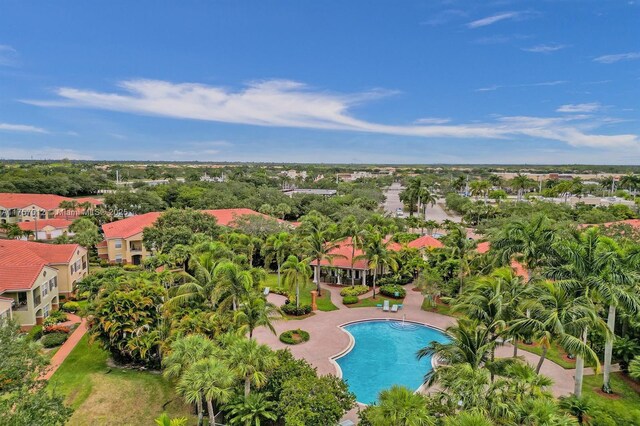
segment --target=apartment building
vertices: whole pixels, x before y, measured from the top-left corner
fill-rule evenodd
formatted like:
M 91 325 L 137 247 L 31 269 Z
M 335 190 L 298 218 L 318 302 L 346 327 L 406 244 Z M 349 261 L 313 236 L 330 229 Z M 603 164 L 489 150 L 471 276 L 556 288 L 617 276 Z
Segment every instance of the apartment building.
M 77 244 L 54 245 L 16 240 L 0 240 L 0 317 L 14 318 L 23 328 L 27 329 L 37 324 L 41 324 L 51 311 L 58 309 L 61 297 L 68 296 L 74 289 L 74 284 L 88 273 L 87 251 Z
M 99 200 L 92 198 L 72 198 L 51 194 L 4 193 L 0 193 L 0 223 L 15 223 L 58 218 L 62 217 L 69 219 L 80 215 L 84 210 L 81 206 L 71 211 L 66 211 L 59 206 L 63 202 L 75 202 L 79 205 L 86 203 L 96 206 L 102 204 Z

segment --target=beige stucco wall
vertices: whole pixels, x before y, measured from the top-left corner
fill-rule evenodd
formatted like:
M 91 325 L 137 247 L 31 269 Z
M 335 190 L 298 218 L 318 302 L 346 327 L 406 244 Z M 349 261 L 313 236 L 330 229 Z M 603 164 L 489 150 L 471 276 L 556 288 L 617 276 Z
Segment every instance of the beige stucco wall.
M 113 263 L 117 262 L 118 256 L 120 254 L 122 263 L 131 264 L 133 255 L 141 254 L 143 260 L 152 254 L 148 251 L 147 251 L 142 242 L 143 233 L 141 232 L 130 237 L 123 239 L 117 239 L 115 238 L 107 240 L 107 253 L 109 262 Z M 132 251 L 130 248 L 132 243 L 141 246 L 141 251 Z M 117 241 L 121 241 L 121 248 L 116 248 Z
M 48 291 L 47 295 L 43 297 L 41 296 L 41 300 L 39 304 L 35 305 L 35 299 L 37 295 L 41 295 L 41 286 L 49 282 L 49 280 L 57 275 L 57 269 L 49 267 L 44 267 L 35 281 L 30 291 L 27 292 L 27 306 L 22 309 L 14 308 L 13 317 L 21 326 L 32 326 L 42 321 L 43 308 L 48 307 L 50 313 L 53 309 L 52 302 L 58 303 L 59 297 L 58 289 L 59 285 Z M 17 303 L 18 297 L 17 292 L 12 293 L 6 292 L 2 296 L 14 298 Z
M 76 282 L 84 277 L 88 274 L 88 257 L 87 250 L 80 246 L 74 253 L 69 263 L 51 265 L 58 271 L 58 287 L 60 295 L 67 297 L 74 291 L 74 286 Z M 78 262 L 79 260 L 80 269 L 71 274 L 71 266 Z

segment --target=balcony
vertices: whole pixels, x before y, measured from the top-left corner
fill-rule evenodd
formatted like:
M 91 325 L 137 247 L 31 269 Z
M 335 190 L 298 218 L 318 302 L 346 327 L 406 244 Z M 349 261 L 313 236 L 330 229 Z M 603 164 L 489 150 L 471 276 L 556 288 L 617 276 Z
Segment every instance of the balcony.
M 36 307 L 40 305 L 42 300 L 41 301 L 41 296 L 35 296 L 34 299 L 34 304 Z
M 136 242 L 138 243 L 130 243 L 129 245 L 129 249 L 131 253 L 141 253 L 143 249 L 143 246 L 141 242 Z

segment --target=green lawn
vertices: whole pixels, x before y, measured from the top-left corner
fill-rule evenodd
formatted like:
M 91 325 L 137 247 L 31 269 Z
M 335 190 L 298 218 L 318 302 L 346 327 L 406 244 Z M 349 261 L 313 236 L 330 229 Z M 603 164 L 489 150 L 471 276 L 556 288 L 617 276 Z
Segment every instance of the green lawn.
M 551 361 L 557 364 L 566 369 L 575 369 L 575 360 L 571 360 L 566 358 L 566 353 L 559 346 L 555 345 L 551 345 L 547 352 L 546 359 Z M 522 343 L 518 343 L 518 348 L 531 353 L 538 355 L 542 355 L 542 348 L 536 345 L 527 345 Z
M 438 313 L 438 314 L 455 317 L 459 317 L 462 315 L 459 313 L 454 313 L 449 305 L 442 303 L 437 303 L 435 307 L 431 305 L 430 301 L 425 298 L 420 308 L 425 311 Z
M 164 411 L 168 412 L 171 416 L 190 416 L 190 408 L 184 404 L 180 398 L 175 395 L 173 385 L 159 374 L 107 367 L 108 353 L 100 348 L 97 344 L 89 345 L 86 335 L 71 353 L 49 381 L 49 388 L 64 395 L 68 404 L 74 408 L 75 411 L 68 425 L 95 425 L 104 424 L 133 425 L 153 425 L 153 419 Z
M 585 376 L 583 386 L 583 395 L 589 397 L 592 401 L 593 406 L 591 413 L 595 424 L 622 424 L 627 425 L 640 424 L 640 383 L 636 384 L 636 388 L 629 384 L 628 379 L 623 378 L 622 373 L 612 373 L 611 378 L 611 385 L 615 395 L 605 395 L 599 392 L 602 385 L 602 375 Z M 615 423 L 605 423 L 605 418 L 609 418 L 613 419 Z
M 331 311 L 339 309 L 331 302 L 331 293 L 325 290 L 320 297 L 317 298 L 318 311 Z M 300 288 L 300 305 L 311 304 L 311 291 L 316 290 L 315 284 L 310 279 L 304 287 Z M 278 289 L 277 280 L 277 274 L 269 274 L 263 283 L 262 287 L 270 287 L 270 289 Z M 295 293 L 295 289 L 291 292 Z
M 358 303 L 349 305 L 345 305 L 350 308 L 369 307 L 377 307 L 377 305 L 383 305 L 385 300 L 389 300 L 389 304 L 390 308 L 393 304 L 403 304 L 403 299 L 397 299 L 384 296 L 377 294 L 375 299 L 371 297 L 360 299 Z

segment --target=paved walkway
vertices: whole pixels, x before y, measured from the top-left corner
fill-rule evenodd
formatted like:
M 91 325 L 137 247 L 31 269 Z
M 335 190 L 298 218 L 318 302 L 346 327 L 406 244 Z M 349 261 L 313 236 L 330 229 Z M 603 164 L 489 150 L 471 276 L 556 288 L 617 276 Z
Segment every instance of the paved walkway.
M 332 357 L 344 351 L 349 347 L 350 339 L 347 333 L 341 329 L 340 325 L 359 320 L 385 318 L 397 318 L 420 322 L 437 328 L 444 329 L 456 323 L 454 318 L 431 312 L 422 311 L 421 307 L 423 296 L 407 287 L 407 294 L 401 310 L 397 313 L 385 312 L 378 308 L 350 308 L 342 304 L 339 287 L 323 285 L 323 291 L 330 291 L 332 302 L 340 309 L 329 312 L 316 311 L 313 316 L 300 320 L 277 321 L 274 325 L 276 336 L 264 327 L 255 330 L 254 335 L 259 341 L 275 349 L 289 348 L 295 357 L 304 359 L 316 367 L 319 374 L 338 374 L 335 364 L 331 361 Z M 567 370 L 547 359 L 543 364 L 541 373 L 553 379 L 552 393 L 557 397 L 572 393 L 574 384 L 574 370 Z M 312 335 L 310 341 L 299 345 L 287 345 L 280 342 L 278 336 L 284 331 L 301 327 Z M 535 367 L 540 359 L 537 355 L 519 349 L 518 355 Z M 510 357 L 513 353 L 513 346 L 508 343 L 497 349 L 496 356 L 501 357 Z M 357 408 L 347 413 L 345 418 L 357 422 Z M 279 303 L 281 296 L 269 295 L 270 302 Z M 371 293 L 360 297 L 369 297 Z
M 77 315 L 71 314 L 67 314 L 69 319 L 69 321 L 63 324 L 67 326 L 70 321 L 73 325 L 79 323 L 78 327 L 74 331 L 54 355 L 51 359 L 50 364 L 45 374 L 41 376 L 41 379 L 46 380 L 50 379 L 81 339 L 87 333 L 86 319 L 78 317 Z

